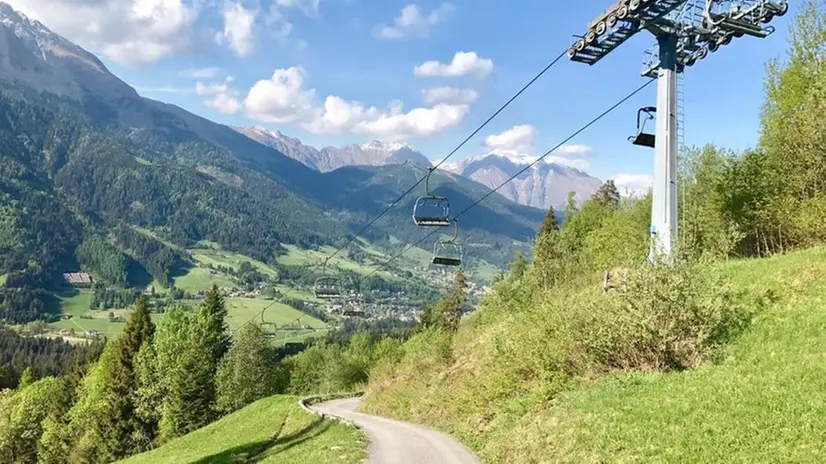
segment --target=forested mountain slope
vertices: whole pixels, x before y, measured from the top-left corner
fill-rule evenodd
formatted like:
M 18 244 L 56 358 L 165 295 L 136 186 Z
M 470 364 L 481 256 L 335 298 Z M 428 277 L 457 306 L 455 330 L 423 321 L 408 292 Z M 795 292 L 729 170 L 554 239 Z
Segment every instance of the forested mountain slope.
M 226 126 L 192 114 L 176 106 L 147 99 L 108 71 L 100 59 L 0 2 L 0 225 L 0 278 L 5 284 L 0 297 L 0 318 L 21 322 L 53 310 L 54 300 L 42 290 L 59 282 L 61 273 L 89 266 L 113 284 L 146 284 L 146 279 L 117 277 L 122 271 L 103 270 L 104 263 L 120 263 L 134 275 L 147 275 L 163 283 L 175 269 L 186 265 L 186 258 L 155 238 L 135 233 L 136 228 L 148 229 L 165 242 L 185 248 L 205 240 L 269 264 L 283 251 L 282 243 L 304 248 L 340 244 L 410 185 L 425 171 L 417 164 L 360 169 L 323 174 Z M 512 257 L 515 247 L 531 239 L 542 212 L 514 204 L 495 194 L 485 204 L 467 216 L 469 239 L 479 244 L 473 257 L 502 264 Z M 418 239 L 419 232 L 410 218 L 411 204 L 421 188 L 374 229 L 372 237 L 389 244 L 391 235 L 400 240 Z M 473 182 L 444 177 L 442 191 L 460 207 L 490 191 Z

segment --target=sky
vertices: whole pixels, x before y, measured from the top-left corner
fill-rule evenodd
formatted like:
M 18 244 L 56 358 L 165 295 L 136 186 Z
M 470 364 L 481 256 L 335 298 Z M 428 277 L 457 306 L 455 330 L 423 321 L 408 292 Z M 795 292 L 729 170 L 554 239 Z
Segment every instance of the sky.
M 178 105 L 192 112 L 221 123 L 278 130 L 317 147 L 367 142 L 374 139 L 404 141 L 434 160 L 442 159 L 537 73 L 572 43 L 572 34 L 584 34 L 589 21 L 610 6 L 610 0 L 581 0 L 574 2 L 472 0 L 314 0 L 4 0 L 100 57 L 111 71 L 147 97 Z M 542 155 L 644 82 L 640 74 L 644 52 L 654 46 L 654 37 L 643 31 L 592 67 L 564 58 L 459 151 L 450 162 L 495 151 L 531 156 Z M 766 60 L 783 55 L 787 45 L 787 31 L 797 5 L 788 14 L 772 22 L 778 32 L 766 39 L 743 37 L 698 63 L 685 73 L 685 139 L 688 146 L 713 143 L 739 150 L 757 145 Z M 656 85 L 652 85 L 551 155 L 555 161 L 577 167 L 601 179 L 614 178 L 621 187 L 636 189 L 650 184 L 654 151 L 629 145 L 626 138 L 635 132 L 636 109 L 656 103 Z

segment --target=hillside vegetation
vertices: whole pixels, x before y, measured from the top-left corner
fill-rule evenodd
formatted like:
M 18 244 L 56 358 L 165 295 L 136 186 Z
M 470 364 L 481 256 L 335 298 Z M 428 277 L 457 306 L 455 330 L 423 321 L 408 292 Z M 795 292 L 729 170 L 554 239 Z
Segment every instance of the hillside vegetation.
M 420 335 L 407 344 L 401 364 L 372 378 L 364 409 L 369 412 L 427 424 L 454 434 L 478 452 L 488 462 L 593 462 L 618 461 L 771 462 L 781 455 L 794 462 L 807 462 L 826 452 L 826 382 L 822 368 L 826 355 L 826 312 L 822 309 L 826 293 L 826 247 L 775 258 L 733 261 L 708 270 L 730 278 L 731 289 L 765 297 L 742 309 L 755 316 L 751 326 L 731 345 L 713 354 L 718 361 L 695 369 L 658 371 L 654 365 L 642 365 L 637 369 L 621 370 L 592 382 L 594 374 L 556 379 L 547 376 L 557 374 L 560 344 L 557 309 L 578 300 L 577 311 L 599 311 L 597 289 L 576 293 L 558 306 L 545 302 L 541 307 L 518 309 L 501 301 L 491 302 L 468 319 L 452 343 L 445 334 Z M 606 336 L 602 326 L 593 327 L 593 338 Z
M 367 440 L 360 431 L 336 421 L 325 420 L 302 409 L 297 404 L 298 398 L 291 396 L 272 396 L 258 401 L 199 430 L 178 438 L 157 449 L 118 462 L 125 464 L 160 464 L 211 463 L 215 464 L 252 462 L 269 463 L 360 463 L 366 456 Z
M 428 424 L 454 434 L 491 463 L 532 462 L 816 462 L 826 453 L 826 380 L 823 375 L 826 346 L 824 210 L 826 199 L 822 141 L 826 130 L 820 113 L 826 101 L 820 82 L 825 71 L 826 13 L 821 1 L 804 4 L 793 25 L 787 61 L 769 64 L 760 147 L 739 154 L 711 146 L 683 153 L 680 162 L 680 240 L 672 263 L 657 255 L 658 266 L 647 265 L 651 197 L 623 203 L 609 181 L 580 210 L 569 204 L 561 230 L 550 211 L 536 241 L 532 263 L 519 256 L 480 307 L 455 329 L 450 324 L 423 328 L 402 347 L 403 355 L 373 368 L 364 407 L 368 412 Z M 609 291 L 603 290 L 603 273 L 609 269 Z

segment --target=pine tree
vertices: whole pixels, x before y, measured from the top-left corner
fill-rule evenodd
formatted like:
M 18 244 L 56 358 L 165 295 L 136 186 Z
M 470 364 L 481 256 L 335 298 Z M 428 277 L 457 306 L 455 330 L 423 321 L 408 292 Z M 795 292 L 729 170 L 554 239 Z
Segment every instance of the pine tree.
M 217 386 L 218 396 L 217 403 L 218 409 L 224 412 L 232 412 L 268 395 L 274 394 L 276 377 L 274 370 L 275 366 L 269 355 L 269 347 L 263 332 L 259 326 L 254 324 L 248 324 L 241 328 L 237 339 L 219 365 L 217 377 Z
M 612 209 L 616 208 L 619 204 L 620 200 L 620 194 L 613 180 L 608 179 L 595 193 L 592 198 L 600 204 L 605 207 Z
M 135 308 L 128 319 L 121 338 L 123 342 L 121 346 L 123 357 L 131 369 L 133 360 L 144 344 L 151 343 L 155 329 L 154 323 L 152 321 L 143 295 L 139 295 L 135 303 Z
M 533 265 L 536 270 L 540 282 L 547 283 L 552 282 L 554 260 L 558 258 L 559 254 L 557 249 L 558 245 L 557 243 L 559 228 L 557 223 L 554 208 L 550 207 L 546 215 L 537 237 L 534 249 L 534 260 Z M 574 208 L 573 197 L 569 195 L 569 204 L 565 209 L 571 212 Z
M 518 279 L 522 277 L 527 269 L 528 264 L 526 259 L 524 255 L 521 251 L 516 251 L 516 258 L 510 265 L 510 274 L 514 279 Z
M 136 411 L 140 383 L 134 367 L 137 355 L 143 346 L 152 343 L 155 329 L 143 297 L 139 295 L 134 310 L 128 319 L 121 338 L 117 340 L 117 353 L 113 362 L 105 374 L 106 380 L 114 393 L 109 399 L 112 416 L 103 420 L 113 422 L 110 426 L 102 427 L 103 433 L 114 456 L 119 458 L 128 456 L 136 452 L 144 450 L 148 445 L 145 439 L 141 442 L 136 441 L 136 437 L 154 437 L 156 433 L 153 423 L 144 421 Z
M 551 232 L 555 232 L 559 230 L 559 228 L 554 208 L 551 206 L 546 214 L 541 227 L 538 233 L 538 236 L 542 236 Z
M 26 367 L 21 376 L 18 383 L 18 390 L 21 390 L 30 385 L 36 381 L 36 376 L 31 368 L 32 367 Z
M 206 338 L 205 342 L 209 345 L 211 354 L 216 368 L 218 363 L 227 351 L 230 344 L 230 338 L 226 321 L 227 311 L 224 298 L 217 285 L 213 284 L 213 287 L 206 292 L 205 299 L 200 309 L 200 316 L 204 325 Z

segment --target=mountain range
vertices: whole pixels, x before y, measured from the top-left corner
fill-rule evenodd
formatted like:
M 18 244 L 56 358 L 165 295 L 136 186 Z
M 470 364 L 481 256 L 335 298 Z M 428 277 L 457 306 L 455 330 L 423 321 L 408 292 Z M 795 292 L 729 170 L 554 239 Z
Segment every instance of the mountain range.
M 372 144 L 317 151 L 331 157 L 312 168 L 288 154 L 298 141 L 284 137 L 283 145 L 275 146 L 188 112 L 179 107 L 143 97 L 109 71 L 99 58 L 0 2 L 0 308 L 0 319 L 23 321 L 49 305 L 42 291 L 59 280 L 62 273 L 86 269 L 113 282 L 129 281 L 128 275 L 147 275 L 164 282 L 188 260 L 166 244 L 187 249 L 205 240 L 273 265 L 289 244 L 304 248 L 341 246 L 427 172 L 421 155 L 400 146 L 385 156 L 385 166 L 357 166 L 389 147 Z M 494 193 L 462 217 L 461 237 L 468 266 L 484 261 L 501 267 L 511 260 L 516 250 L 527 250 L 546 212 L 516 203 Z M 392 253 L 421 238 L 424 232 L 410 218 L 416 197 L 424 193 L 423 186 L 390 210 L 363 235 L 372 245 Z M 490 191 L 487 187 L 462 176 L 440 171 L 431 178 L 433 191 L 450 199 L 452 212 L 460 211 Z M 440 235 L 436 234 L 420 245 L 429 250 Z
M 235 130 L 260 143 L 277 150 L 308 166 L 321 172 L 327 172 L 346 166 L 384 166 L 412 161 L 427 166 L 432 166 L 431 159 L 405 143 L 373 141 L 365 144 L 317 149 L 279 131 L 271 131 L 261 127 L 233 127 Z M 505 185 L 497 192 L 505 197 L 523 205 L 536 207 L 546 210 L 552 206 L 556 209 L 564 208 L 569 192 L 573 191 L 578 202 L 584 201 L 598 189 L 602 182 L 580 170 L 555 163 L 541 162 L 527 169 Z M 532 163 L 535 158 L 507 153 L 493 152 L 488 154 L 464 159 L 456 163 L 443 163 L 441 169 L 467 178 L 494 189 Z

